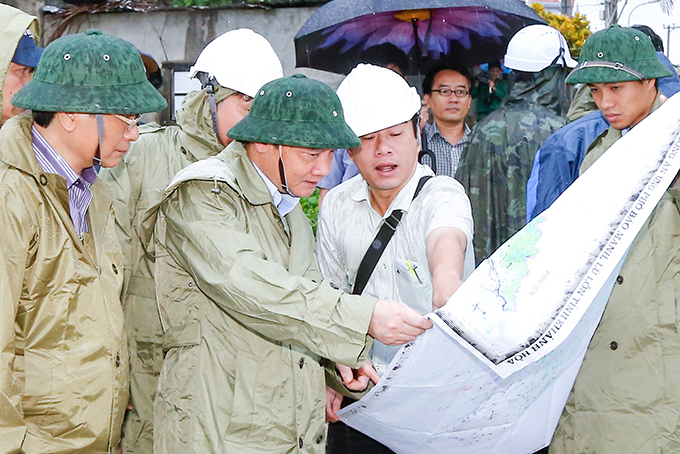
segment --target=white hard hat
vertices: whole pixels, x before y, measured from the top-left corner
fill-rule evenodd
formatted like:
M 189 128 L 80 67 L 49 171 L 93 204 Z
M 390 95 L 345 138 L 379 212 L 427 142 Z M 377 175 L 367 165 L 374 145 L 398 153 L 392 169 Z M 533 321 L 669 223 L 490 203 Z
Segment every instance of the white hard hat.
M 530 25 L 518 31 L 509 42 L 504 60 L 504 65 L 512 69 L 527 72 L 538 72 L 552 65 L 559 65 L 574 68 L 578 62 L 572 59 L 567 41 L 557 29 L 546 25 Z
M 410 120 L 421 108 L 421 101 L 416 89 L 412 87 L 397 73 L 386 68 L 368 64 L 358 64 L 338 86 L 337 93 L 342 105 L 346 122 L 358 137 L 391 127 Z
M 280 60 L 266 38 L 249 29 L 237 29 L 223 34 L 213 40 L 202 50 L 195 63 L 190 70 L 190 78 L 196 77 L 197 73 L 204 72 L 214 77 L 218 84 L 222 86 L 250 96 L 255 97 L 259 89 L 268 82 L 283 77 L 283 72 Z

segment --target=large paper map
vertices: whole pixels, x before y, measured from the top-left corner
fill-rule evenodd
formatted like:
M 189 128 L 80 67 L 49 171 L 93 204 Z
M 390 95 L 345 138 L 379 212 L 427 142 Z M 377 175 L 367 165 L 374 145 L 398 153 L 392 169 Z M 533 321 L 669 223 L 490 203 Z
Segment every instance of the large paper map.
M 524 454 L 533 452 L 549 444 L 589 342 L 600 319 L 628 248 L 680 169 L 680 97 L 675 96 L 618 141 L 547 210 L 521 230 L 478 267 L 441 310 L 429 315 L 437 326 L 401 349 L 380 381 L 363 399 L 339 412 L 340 419 L 400 453 L 447 453 Z

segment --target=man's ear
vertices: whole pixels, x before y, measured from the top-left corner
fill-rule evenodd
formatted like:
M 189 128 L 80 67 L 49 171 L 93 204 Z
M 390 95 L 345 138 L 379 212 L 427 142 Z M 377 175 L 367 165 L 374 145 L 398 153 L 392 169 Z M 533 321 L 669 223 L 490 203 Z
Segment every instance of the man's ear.
M 428 107 L 429 107 L 430 96 L 432 95 L 428 94 L 425 94 L 422 99 L 422 105 Z
M 69 133 L 75 131 L 78 121 L 77 114 L 73 113 L 57 112 L 56 114 L 57 118 L 61 125 L 64 130 Z
M 354 155 L 360 151 L 361 147 L 357 147 L 353 148 L 348 148 L 348 155 L 353 162 L 354 162 Z
M 268 153 L 267 152 L 269 151 L 269 147 L 274 145 L 272 145 L 263 143 L 254 142 L 254 147 L 256 152 L 263 155 Z

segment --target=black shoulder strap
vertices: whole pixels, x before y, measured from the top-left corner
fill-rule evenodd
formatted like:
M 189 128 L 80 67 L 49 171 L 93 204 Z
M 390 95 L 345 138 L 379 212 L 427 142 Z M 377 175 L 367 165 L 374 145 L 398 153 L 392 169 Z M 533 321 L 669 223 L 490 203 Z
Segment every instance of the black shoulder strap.
M 403 210 L 393 210 L 388 218 L 387 217 L 368 250 L 366 252 L 359 266 L 352 294 L 359 295 L 362 293 L 368 281 L 387 245 L 394 234 L 400 222 L 403 215 Z M 432 176 L 422 176 L 414 193 L 413 199 L 414 201 L 425 184 Z

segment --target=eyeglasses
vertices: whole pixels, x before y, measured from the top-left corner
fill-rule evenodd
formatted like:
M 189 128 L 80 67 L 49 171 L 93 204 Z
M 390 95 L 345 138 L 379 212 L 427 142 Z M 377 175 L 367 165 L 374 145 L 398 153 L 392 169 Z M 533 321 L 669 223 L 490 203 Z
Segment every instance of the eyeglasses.
M 127 124 L 126 132 L 128 132 L 132 130 L 138 123 L 141 118 L 141 114 L 137 115 L 133 118 L 129 118 L 118 114 L 114 114 L 112 115 Z
M 449 98 L 453 92 L 457 98 L 463 98 L 467 97 L 470 93 L 468 90 L 464 89 L 458 89 L 454 90 L 447 88 L 442 88 L 438 89 L 434 89 L 431 91 L 436 92 L 438 92 L 441 96 Z

